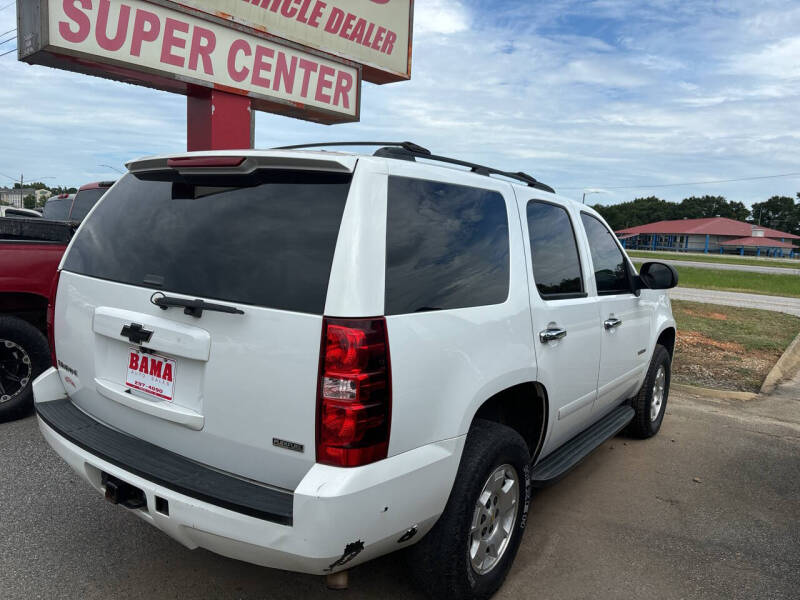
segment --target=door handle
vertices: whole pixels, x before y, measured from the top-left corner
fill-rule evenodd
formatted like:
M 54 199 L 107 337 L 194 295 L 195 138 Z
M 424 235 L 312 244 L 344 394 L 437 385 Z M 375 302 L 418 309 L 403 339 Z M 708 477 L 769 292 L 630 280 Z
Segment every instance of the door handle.
M 539 334 L 540 341 L 543 343 L 547 343 L 551 341 L 559 340 L 566 337 L 567 333 L 566 329 L 558 328 L 549 328 L 542 331 Z
M 610 330 L 616 328 L 622 324 L 622 320 L 614 317 L 610 317 L 604 321 L 604 325 L 605 329 Z

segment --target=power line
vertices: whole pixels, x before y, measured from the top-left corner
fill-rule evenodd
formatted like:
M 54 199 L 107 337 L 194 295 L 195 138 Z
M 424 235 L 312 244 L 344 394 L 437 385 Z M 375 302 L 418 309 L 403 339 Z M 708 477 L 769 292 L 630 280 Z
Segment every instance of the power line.
M 795 177 L 800 177 L 800 172 L 792 173 L 731 179 L 681 183 L 665 184 L 639 185 L 635 186 L 593 186 L 607 190 L 626 190 L 652 188 L 663 188 L 696 185 L 716 184 L 746 181 Z M 586 188 L 582 187 L 559 187 L 559 189 L 568 190 L 582 190 Z
M 2 57 L 17 51 L 17 47 L 13 49 L 8 51 L 1 54 L 0 53 L 0 57 Z
M 12 33 L 17 31 L 17 28 L 13 28 L 15 29 L 9 30 L 1 34 L 0 33 L 0 37 L 4 36 L 10 33 Z
M 16 4 L 16 1 L 14 2 L 9 3 L 2 7 L 0 7 L 0 10 L 4 10 Z

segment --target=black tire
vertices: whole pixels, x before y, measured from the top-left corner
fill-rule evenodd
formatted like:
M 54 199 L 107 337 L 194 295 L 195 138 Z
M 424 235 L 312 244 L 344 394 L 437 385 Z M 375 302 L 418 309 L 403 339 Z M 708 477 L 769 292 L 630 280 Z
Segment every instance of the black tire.
M 467 437 L 455 482 L 443 513 L 431 531 L 417 544 L 408 549 L 407 558 L 412 575 L 421 589 L 434 598 L 471 599 L 489 598 L 502 585 L 517 552 L 525 528 L 531 492 L 528 448 L 521 436 L 511 428 L 494 422 L 478 419 L 473 424 Z M 502 465 L 513 465 L 517 475 L 517 488 L 516 517 L 503 553 L 494 566 L 486 574 L 481 574 L 472 567 L 469 548 L 470 530 L 478 499 L 491 474 Z
M 658 433 L 662 424 L 666 409 L 669 392 L 671 373 L 671 358 L 667 348 L 657 344 L 642 387 L 639 392 L 632 400 L 632 406 L 635 411 L 635 415 L 626 431 L 631 436 L 642 439 L 650 438 Z M 652 419 L 651 411 L 654 395 L 654 386 L 659 368 L 663 368 L 665 380 L 663 388 L 663 398 L 656 418 Z
M 34 379 L 50 366 L 51 360 L 48 342 L 45 336 L 35 327 L 26 321 L 13 316 L 0 316 L 0 422 L 11 420 L 29 413 L 33 405 L 33 397 L 32 384 Z

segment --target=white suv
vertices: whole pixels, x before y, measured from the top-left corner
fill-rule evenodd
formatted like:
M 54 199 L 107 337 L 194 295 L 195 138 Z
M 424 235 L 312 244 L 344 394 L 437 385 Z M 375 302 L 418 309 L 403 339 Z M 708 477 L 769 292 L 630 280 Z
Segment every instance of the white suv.
M 400 143 L 369 155 L 303 150 L 218 152 L 138 159 L 86 218 L 65 254 L 49 311 L 55 366 L 35 380 L 34 393 L 41 430 L 54 450 L 96 489 L 182 543 L 264 566 L 316 574 L 333 574 L 392 551 L 408 548 L 413 574 L 434 597 L 486 598 L 500 586 L 516 554 L 525 526 L 531 488 L 557 479 L 604 441 L 624 430 L 643 439 L 658 432 L 666 407 L 676 329 L 665 289 L 678 283 L 674 268 L 647 262 L 638 276 L 614 235 L 594 210 L 558 196 L 529 176 L 438 157 L 411 143 Z

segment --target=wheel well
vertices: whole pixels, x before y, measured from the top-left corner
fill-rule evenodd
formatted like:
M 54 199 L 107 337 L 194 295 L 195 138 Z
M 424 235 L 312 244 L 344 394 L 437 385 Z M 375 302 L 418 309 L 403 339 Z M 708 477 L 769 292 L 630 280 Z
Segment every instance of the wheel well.
M 536 382 L 528 382 L 514 386 L 496 394 L 483 403 L 476 413 L 474 419 L 483 419 L 500 423 L 512 428 L 522 436 L 528 447 L 532 458 L 539 454 L 544 441 L 547 421 L 547 398 L 545 388 Z
M 0 296 L 0 315 L 15 316 L 28 322 L 44 333 L 46 333 L 46 312 L 48 303 L 48 299 L 42 296 L 36 294 L 20 293 L 2 293 Z
M 676 337 L 676 330 L 670 327 L 666 329 L 660 334 L 658 339 L 656 343 L 665 347 L 669 353 L 671 358 L 673 357 Z

